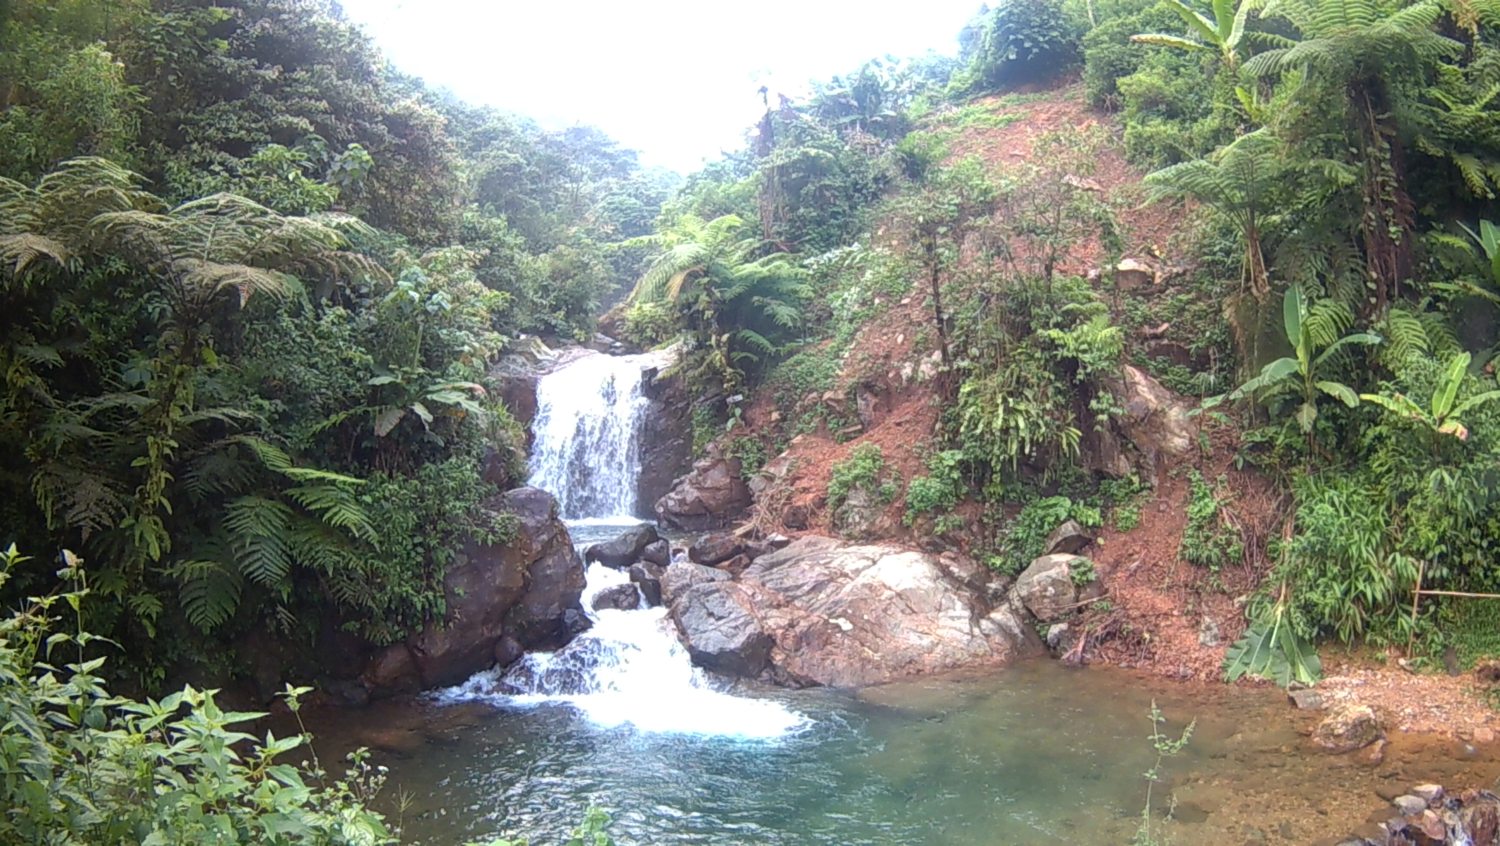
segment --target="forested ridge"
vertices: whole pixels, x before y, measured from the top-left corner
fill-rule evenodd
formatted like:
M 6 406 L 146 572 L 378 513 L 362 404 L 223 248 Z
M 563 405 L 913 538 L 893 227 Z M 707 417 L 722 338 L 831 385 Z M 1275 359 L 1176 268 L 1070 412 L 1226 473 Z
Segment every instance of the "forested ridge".
M 245 644 L 271 640 L 305 649 L 343 633 L 386 645 L 444 617 L 443 574 L 459 537 L 503 542 L 516 528 L 480 503 L 525 481 L 525 437 L 489 382 L 489 366 L 526 335 L 569 344 L 604 331 L 642 349 L 683 341 L 696 447 L 730 455 L 750 479 L 808 434 L 855 445 L 819 479 L 818 520 L 853 538 L 867 531 L 858 509 L 890 509 L 902 534 L 1018 573 L 1061 521 L 1130 532 L 1158 480 L 1149 464 L 1102 461 L 1102 447 L 1128 416 L 1115 388 L 1127 363 L 1192 401 L 1196 450 L 1225 450 L 1274 491 L 1275 531 L 1262 538 L 1241 524 L 1222 480 L 1171 467 L 1192 491 L 1178 557 L 1218 588 L 1235 567 L 1247 624 L 1222 673 L 1313 682 L 1319 643 L 1397 648 L 1415 667 L 1472 663 L 1500 651 L 1500 602 L 1414 595 L 1413 589 L 1500 593 L 1500 389 L 1493 360 L 1500 340 L 1500 4 L 1485 0 L 1016 0 L 981 9 L 959 36 L 960 55 L 874 60 L 792 99 L 771 94 L 744 147 L 686 177 L 651 168 L 596 129 L 546 130 L 526 118 L 462 103 L 389 65 L 366 37 L 323 0 L 14 0 L 0 5 L 0 539 L 0 598 L 20 610 L 0 631 L 1 717 L 27 729 L 0 745 L 18 815 L 0 822 L 27 843 L 65 827 L 86 842 L 132 842 L 153 825 L 192 837 L 222 825 L 228 842 L 362 842 L 390 835 L 363 807 L 382 778 L 361 759 L 350 777 L 308 792 L 269 755 L 222 768 L 238 720 L 195 691 L 121 709 L 106 683 L 143 694 L 243 677 Z M 856 398 L 878 373 L 904 365 L 932 415 L 913 473 L 863 432 Z M 1090 126 L 1047 126 L 1020 158 L 972 143 L 1051 95 L 1086 99 Z M 195 767 L 218 770 L 222 815 L 176 799 L 141 804 L 144 786 Z M 200 754 L 68 734 L 81 724 L 144 740 L 167 721 Z M 1144 179 L 1120 191 L 1099 172 L 1116 149 Z M 787 515 L 773 488 L 752 516 L 765 529 Z M 877 348 L 899 325 L 902 362 Z M 67 762 L 98 759 L 114 769 L 80 774 Z

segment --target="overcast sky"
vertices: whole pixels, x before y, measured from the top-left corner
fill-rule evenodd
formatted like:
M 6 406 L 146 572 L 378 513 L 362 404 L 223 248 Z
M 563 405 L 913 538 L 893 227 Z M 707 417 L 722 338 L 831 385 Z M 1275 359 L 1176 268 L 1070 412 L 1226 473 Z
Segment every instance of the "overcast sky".
M 640 0 L 625 2 L 538 0 L 340 0 L 348 17 L 364 27 L 399 68 L 470 101 L 521 113 L 553 128 L 579 123 L 596 125 L 629 147 L 641 150 L 643 162 L 689 172 L 724 149 L 738 148 L 746 128 L 760 117 L 759 86 L 796 94 L 807 82 L 854 70 L 866 59 L 887 55 L 916 56 L 930 50 L 955 54 L 958 31 L 979 5 L 979 0 L 922 0 L 897 4 L 888 0 L 765 0 L 731 3 L 708 0 Z

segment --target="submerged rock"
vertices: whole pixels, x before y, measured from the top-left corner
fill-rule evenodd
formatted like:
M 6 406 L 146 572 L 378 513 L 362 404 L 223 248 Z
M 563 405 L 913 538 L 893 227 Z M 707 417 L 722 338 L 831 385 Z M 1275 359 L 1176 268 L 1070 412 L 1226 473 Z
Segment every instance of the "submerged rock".
M 735 581 L 726 580 L 720 570 L 698 568 L 722 576 L 716 579 L 679 568 L 698 566 L 677 564 L 668 569 L 664 582 L 671 614 L 696 662 L 738 676 L 761 675 L 785 684 L 856 687 L 968 666 L 997 665 L 1046 652 L 1033 628 L 1008 604 L 993 605 L 964 581 L 968 573 L 954 574 L 939 557 L 885 545 L 849 546 L 830 538 L 813 536 L 761 556 Z M 694 582 L 682 588 L 668 588 L 674 579 Z M 770 643 L 762 664 L 761 646 Z
M 1330 709 L 1327 715 L 1311 734 L 1313 742 L 1324 749 L 1336 753 L 1345 753 L 1360 749 L 1373 743 L 1383 735 L 1383 729 L 1373 710 L 1369 706 L 1351 703 L 1342 703 Z
M 633 610 L 639 607 L 640 599 L 640 594 L 635 584 L 623 584 L 606 588 L 595 595 L 591 603 L 592 607 L 595 611 L 607 609 L 622 610 Z

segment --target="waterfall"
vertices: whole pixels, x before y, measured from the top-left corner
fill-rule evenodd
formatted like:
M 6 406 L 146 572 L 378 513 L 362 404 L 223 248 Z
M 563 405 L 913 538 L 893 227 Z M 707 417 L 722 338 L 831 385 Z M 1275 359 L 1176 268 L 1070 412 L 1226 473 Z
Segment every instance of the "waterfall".
M 636 483 L 640 469 L 640 432 L 644 414 L 649 404 L 643 392 L 645 369 L 663 365 L 663 355 L 612 356 L 597 354 L 582 357 L 542 377 L 537 386 L 538 410 L 533 424 L 532 485 L 556 495 L 564 519 L 632 521 L 638 513 Z
M 594 724 L 610 727 L 630 725 L 641 731 L 711 735 L 763 740 L 783 737 L 810 725 L 805 717 L 774 700 L 733 696 L 693 664 L 663 607 L 632 610 L 592 609 L 592 598 L 603 590 L 630 583 L 627 573 L 595 564 L 588 567 L 581 603 L 593 626 L 557 652 L 528 654 L 508 668 L 495 668 L 436 694 L 439 701 L 482 700 L 504 707 L 532 707 L 549 703 L 569 705 Z M 537 386 L 538 412 L 535 418 L 531 484 L 555 495 L 579 549 L 640 524 L 636 494 L 640 463 L 640 430 L 647 402 L 642 393 L 645 370 L 671 364 L 670 352 L 632 356 L 589 355 L 571 362 L 543 377 Z

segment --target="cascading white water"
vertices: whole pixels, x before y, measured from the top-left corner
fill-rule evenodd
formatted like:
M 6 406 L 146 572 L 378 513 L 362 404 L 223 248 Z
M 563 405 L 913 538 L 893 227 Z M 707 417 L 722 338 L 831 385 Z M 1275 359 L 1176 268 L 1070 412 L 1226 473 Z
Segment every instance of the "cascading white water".
M 510 667 L 477 674 L 463 684 L 437 693 L 440 700 L 455 701 L 479 699 L 506 706 L 569 703 L 597 725 L 632 725 L 641 730 L 775 740 L 808 726 L 808 719 L 773 700 L 738 697 L 718 690 L 710 678 L 693 666 L 663 608 L 646 608 L 643 599 L 639 610 L 592 610 L 592 597 L 608 588 L 630 583 L 627 573 L 595 564 L 588 568 L 581 603 L 594 625 L 557 652 L 528 654 Z M 640 466 L 640 431 L 648 404 L 642 393 L 644 370 L 670 364 L 671 353 L 634 356 L 589 355 L 572 362 L 542 378 L 538 386 L 538 413 L 534 421 L 532 484 L 555 495 L 580 547 L 640 524 L 636 516 L 636 489 Z
M 476 675 L 461 685 L 441 692 L 438 698 L 452 701 L 481 700 L 503 705 L 531 706 L 562 702 L 578 709 L 590 722 L 605 727 L 629 725 L 646 732 L 709 735 L 756 740 L 773 740 L 793 734 L 811 725 L 805 717 L 774 700 L 739 697 L 716 689 L 711 680 L 694 666 L 677 637 L 663 607 L 626 611 L 610 609 L 589 612 L 594 625 L 560 651 L 528 654 L 508 669 L 495 669 Z M 589 566 L 582 604 L 587 610 L 595 593 L 629 581 L 626 573 L 596 564 Z
M 582 357 L 541 378 L 537 387 L 537 412 L 533 425 L 532 485 L 555 494 L 564 519 L 602 519 L 631 520 L 637 516 L 636 482 L 640 469 L 640 433 L 643 414 L 650 405 L 643 393 L 644 370 L 662 363 L 661 355 L 615 356 L 598 354 Z

